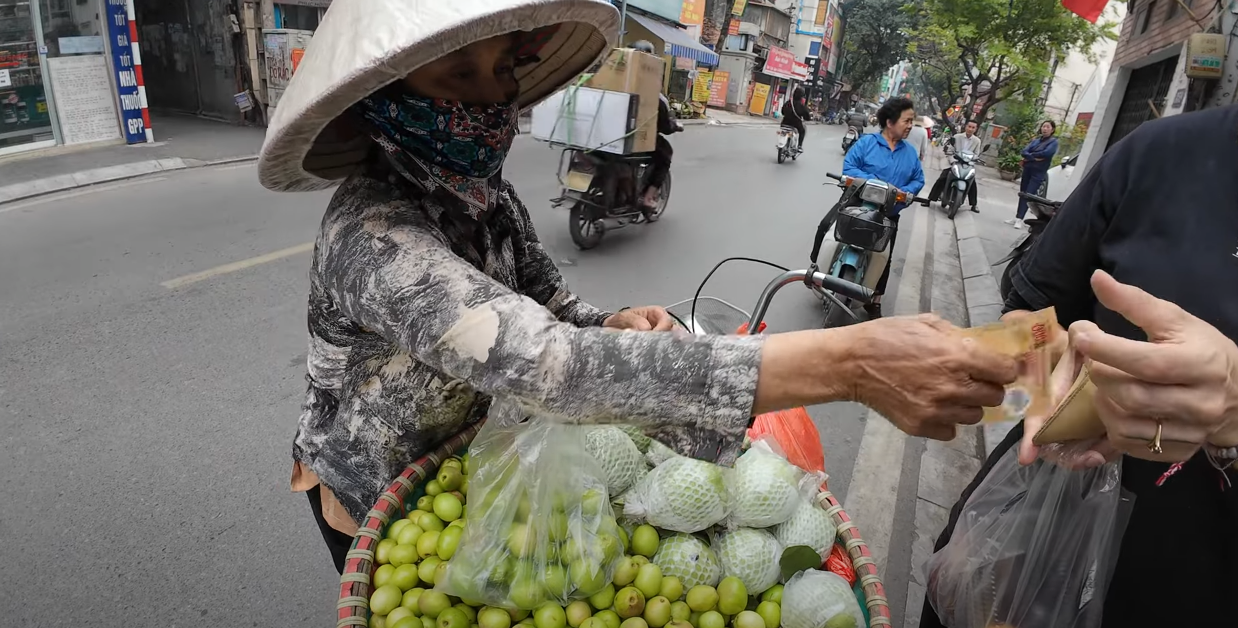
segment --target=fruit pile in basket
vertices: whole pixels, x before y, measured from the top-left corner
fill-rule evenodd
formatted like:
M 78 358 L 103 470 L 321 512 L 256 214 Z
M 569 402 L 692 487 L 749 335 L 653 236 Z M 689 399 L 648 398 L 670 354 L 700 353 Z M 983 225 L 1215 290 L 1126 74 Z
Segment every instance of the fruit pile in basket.
M 796 468 L 762 440 L 747 450 L 731 469 L 677 455 L 638 432 L 624 428 L 555 426 L 479 436 L 470 455 L 446 460 L 407 516 L 391 523 L 375 550 L 370 628 L 390 628 L 606 628 L 860 628 L 866 621 L 848 581 L 818 568 L 833 548 L 837 531 L 831 516 L 811 501 L 824 477 Z

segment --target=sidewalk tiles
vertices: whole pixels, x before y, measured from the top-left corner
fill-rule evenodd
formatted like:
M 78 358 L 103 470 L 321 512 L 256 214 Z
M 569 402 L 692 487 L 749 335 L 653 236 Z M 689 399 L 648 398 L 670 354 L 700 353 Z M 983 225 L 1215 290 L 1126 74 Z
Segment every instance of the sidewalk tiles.
M 63 147 L 30 155 L 17 154 L 0 160 L 0 203 L 91 185 L 168 171 L 255 159 L 265 136 L 265 129 L 239 126 L 200 118 L 165 114 L 157 117 L 152 124 L 157 142 L 133 145 L 115 144 L 86 146 L 81 148 Z

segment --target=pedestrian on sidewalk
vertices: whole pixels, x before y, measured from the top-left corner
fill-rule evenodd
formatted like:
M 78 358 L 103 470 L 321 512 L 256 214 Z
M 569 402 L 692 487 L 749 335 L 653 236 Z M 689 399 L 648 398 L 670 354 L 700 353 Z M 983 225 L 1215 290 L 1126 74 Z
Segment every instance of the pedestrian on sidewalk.
M 1120 458 L 1123 487 L 1136 495 L 1104 603 L 1101 628 L 1156 626 L 1234 626 L 1238 615 L 1238 391 L 1238 212 L 1217 210 L 1233 206 L 1238 187 L 1231 165 L 1237 163 L 1238 104 L 1147 121 L 1109 151 L 1079 184 L 1013 274 L 1013 288 L 1004 306 L 1007 318 L 1054 306 L 1060 325 L 1069 328 L 1069 350 L 1077 350 L 1091 368 L 1095 407 L 1108 433 L 1095 441 L 1037 448 L 1032 441 L 1047 417 L 1029 417 L 1006 436 L 953 508 L 935 549 L 940 551 L 950 539 L 964 505 L 999 459 L 1017 447 L 1020 464 L 1029 465 L 1041 459 L 1073 468 L 1092 468 Z M 920 628 L 944 627 L 926 600 Z M 1165 181 L 1207 180 L 1209 185 L 1173 186 Z
M 881 129 L 880 133 L 863 135 L 845 156 L 843 172 L 845 176 L 883 181 L 898 188 L 913 197 L 924 188 L 923 169 L 918 155 L 907 139 L 912 130 L 916 116 L 912 101 L 902 96 L 888 99 L 877 112 L 878 125 Z M 887 262 L 874 291 L 876 295 L 872 303 L 866 304 L 865 308 L 871 319 L 882 317 L 881 300 L 887 285 L 891 269 Z M 889 217 L 895 226 L 888 245 L 892 252 L 897 237 L 899 214 L 905 205 L 894 207 Z M 825 220 L 832 219 L 828 214 Z
M 1058 148 L 1058 142 L 1053 136 L 1057 127 L 1054 122 L 1047 120 L 1040 125 L 1040 135 L 1029 143 L 1021 153 L 1024 159 L 1020 191 L 1032 194 L 1039 194 L 1041 187 L 1047 179 L 1047 174 Z M 1028 210 L 1028 201 L 1020 196 L 1015 218 L 1004 222 L 1020 229 L 1024 226 L 1023 220 Z
M 964 133 L 956 134 L 952 139 L 956 152 L 976 156 L 980 155 L 981 145 L 981 139 L 975 134 L 979 126 L 975 120 L 967 122 Z M 951 167 L 948 163 L 946 168 L 942 170 L 937 180 L 931 189 L 929 197 L 930 202 L 937 202 L 941 197 Z M 971 211 L 979 213 L 977 205 L 978 183 L 978 178 L 969 189 L 968 197 Z
M 259 177 L 266 188 L 279 191 L 323 189 L 343 179 L 321 222 L 310 271 L 308 382 L 293 448 L 291 488 L 308 494 L 311 510 L 339 572 L 361 522 L 388 485 L 412 462 L 484 417 L 499 424 L 520 423 L 533 411 L 576 423 L 608 423 L 621 416 L 684 455 L 730 464 L 738 454 L 753 415 L 844 399 L 869 404 L 907 433 L 950 440 L 958 423 L 978 423 L 984 406 L 999 405 L 1018 368 L 1014 360 L 971 346 L 951 325 L 934 317 L 903 317 L 844 328 L 752 336 L 679 336 L 663 307 L 639 307 L 610 313 L 574 296 L 536 235 L 529 213 L 502 172 L 520 112 L 569 84 L 615 43 L 620 12 L 599 0 L 457 0 L 447 9 L 432 3 L 397 0 L 335 0 L 273 117 L 260 158 Z
M 924 118 L 917 115 L 907 139 L 908 143 L 915 149 L 917 156 L 920 160 L 922 165 L 928 154 L 929 150 L 929 135 L 924 123 Z

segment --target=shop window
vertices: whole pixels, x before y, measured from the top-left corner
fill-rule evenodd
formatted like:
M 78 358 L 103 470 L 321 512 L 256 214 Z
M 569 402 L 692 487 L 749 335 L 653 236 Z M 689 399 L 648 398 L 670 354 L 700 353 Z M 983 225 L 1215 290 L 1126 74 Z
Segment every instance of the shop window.
M 322 10 L 318 8 L 291 4 L 275 4 L 276 28 L 314 31 L 318 28 L 322 15 Z

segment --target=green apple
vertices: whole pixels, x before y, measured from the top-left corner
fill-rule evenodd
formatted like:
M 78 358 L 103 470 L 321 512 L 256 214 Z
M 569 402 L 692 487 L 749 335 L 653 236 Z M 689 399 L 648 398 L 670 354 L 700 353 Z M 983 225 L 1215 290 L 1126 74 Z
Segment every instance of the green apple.
M 400 606 L 403 593 L 398 587 L 389 584 L 377 588 L 371 596 L 370 603 L 370 610 L 376 614 L 381 615 L 387 615 L 393 610 Z
M 395 568 L 390 582 L 400 588 L 403 593 L 417 586 L 420 582 L 418 574 L 418 566 L 411 564 L 405 564 Z
M 420 596 L 418 602 L 418 606 L 422 616 L 435 619 L 442 613 L 451 607 L 451 602 L 447 595 L 439 591 L 430 589 L 423 592 Z

